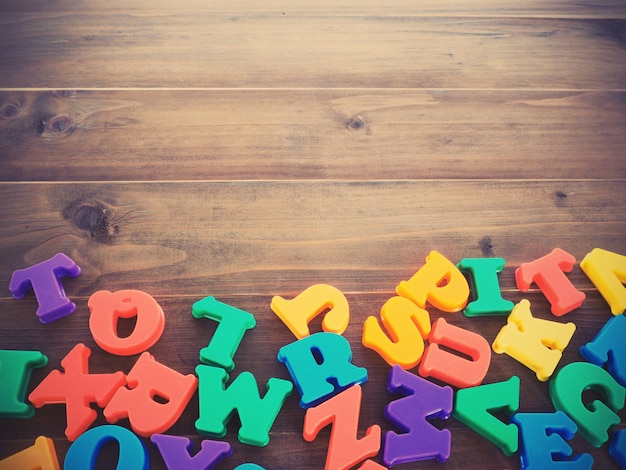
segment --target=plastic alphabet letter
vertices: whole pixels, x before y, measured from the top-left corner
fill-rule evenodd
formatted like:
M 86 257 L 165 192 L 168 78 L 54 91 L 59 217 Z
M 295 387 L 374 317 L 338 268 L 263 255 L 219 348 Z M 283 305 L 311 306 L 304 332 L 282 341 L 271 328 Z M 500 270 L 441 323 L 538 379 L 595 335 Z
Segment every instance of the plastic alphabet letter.
M 558 411 L 554 413 L 519 413 L 513 416 L 512 421 L 519 426 L 522 448 L 520 452 L 521 470 L 540 470 L 556 468 L 579 470 L 591 470 L 594 460 L 590 454 L 579 454 L 568 460 L 573 452 L 571 447 L 567 444 L 566 440 L 572 440 L 577 430 L 577 426 L 565 413 Z
M 53 369 L 44 379 L 30 394 L 28 399 L 37 409 L 46 404 L 56 404 L 65 403 L 66 407 L 67 425 L 65 433 L 70 442 L 76 440 L 93 422 L 97 416 L 96 411 L 90 407 L 90 403 L 96 403 L 102 408 L 108 403 L 116 391 L 126 383 L 126 376 L 121 372 L 106 374 L 89 374 L 88 359 L 91 353 L 90 349 L 80 342 L 60 361 L 65 373 Z
M 29 381 L 32 373 L 32 369 L 44 367 L 48 364 L 48 358 L 39 351 L 0 350 L 0 376 L 2 379 L 0 382 L 0 417 L 19 418 L 31 418 L 34 414 L 34 408 L 28 404 L 24 402 Z
M 175 423 L 183 412 L 195 391 L 197 387 L 198 380 L 193 374 L 184 375 L 156 361 L 148 352 L 143 352 L 129 372 L 127 378 L 127 387 L 120 387 L 115 393 L 104 409 L 104 415 L 108 423 L 114 423 L 121 419 L 128 418 L 133 431 L 144 438 L 156 433 L 163 433 Z
M 455 399 L 455 406 L 452 416 L 472 429 L 499 447 L 506 456 L 512 456 L 518 449 L 518 427 L 513 423 L 505 424 L 490 412 L 502 412 L 511 417 L 520 407 L 520 379 L 516 375 L 505 381 L 458 390 Z
M 43 470 L 60 470 L 60 467 L 53 440 L 43 436 L 39 436 L 35 441 L 34 445 L 1 460 L 0 461 L 0 470 L 32 469 Z
M 389 374 L 388 389 L 391 393 L 401 393 L 405 396 L 388 404 L 383 411 L 387 420 L 398 428 L 408 432 L 400 434 L 389 430 L 383 437 L 383 463 L 389 467 L 397 464 L 432 459 L 442 462 L 447 461 L 450 456 L 451 446 L 451 433 L 448 429 L 439 430 L 428 421 L 434 418 L 448 419 L 452 412 L 453 404 L 453 390 L 450 386 L 441 387 L 429 381 L 404 370 L 398 366 L 393 366 Z
M 387 467 L 385 467 L 372 460 L 367 460 L 357 469 L 360 470 L 387 470 Z
M 76 310 L 76 305 L 66 297 L 60 278 L 64 276 L 75 277 L 80 276 L 81 270 L 77 264 L 64 254 L 58 253 L 50 259 L 26 268 L 14 272 L 11 279 L 9 288 L 15 299 L 22 299 L 32 287 L 39 305 L 36 313 L 41 323 L 47 324 L 70 314 Z
M 233 454 L 232 446 L 227 442 L 203 440 L 201 444 L 201 450 L 192 457 L 190 454 L 193 450 L 193 442 L 188 438 L 180 436 L 175 436 L 159 434 L 154 434 L 150 439 L 153 444 L 158 448 L 168 470 L 208 470 L 214 468 L 219 462 Z
M 372 425 L 367 429 L 365 437 L 356 440 L 361 403 L 362 393 L 360 385 L 355 385 L 322 403 L 307 410 L 304 418 L 303 436 L 306 441 L 311 442 L 316 438 L 319 431 L 328 425 L 332 425 L 329 445 L 326 462 L 325 470 L 331 470 L 341 468 L 349 469 L 366 459 L 378 455 L 381 443 L 381 429 L 379 425 Z
M 424 341 L 430 333 L 431 326 L 429 313 L 404 297 L 394 296 L 388 300 L 381 309 L 380 318 L 382 324 L 388 332 L 389 337 L 385 334 L 376 317 L 372 316 L 368 317 L 363 325 L 362 344 L 366 347 L 375 351 L 391 366 L 398 364 L 404 369 L 409 369 L 415 367 L 421 359 L 424 351 Z
M 499 332 L 492 345 L 493 350 L 499 354 L 506 353 L 535 372 L 539 381 L 547 381 L 554 371 L 562 356 L 562 351 L 566 348 L 574 333 L 576 328 L 575 324 L 570 322 L 566 324 L 535 318 L 532 315 L 529 301 L 523 298 L 514 308 L 507 319 L 507 323 Z
M 578 426 L 580 434 L 594 447 L 600 447 L 609 439 L 608 432 L 611 427 L 620 423 L 620 418 L 617 413 L 624 407 L 626 396 L 626 390 L 615 381 L 607 371 L 593 364 L 582 362 L 573 362 L 562 368 L 550 383 L 550 395 L 555 409 L 565 412 Z M 587 406 L 582 400 L 584 390 L 593 390 L 597 392 L 606 400 L 606 404 L 599 400 L 595 400 Z
M 617 462 L 621 469 L 626 469 L 626 429 L 620 429 L 613 432 L 608 449 L 609 453 L 613 459 Z
M 245 463 L 236 467 L 234 470 L 265 470 L 264 468 L 256 464 L 252 463 Z
M 195 370 L 199 378 L 199 400 L 200 412 L 195 424 L 196 430 L 201 433 L 216 437 L 222 437 L 227 433 L 226 425 L 237 410 L 241 424 L 238 434 L 239 441 L 245 444 L 261 447 L 266 446 L 270 441 L 269 432 L 286 399 L 293 392 L 293 384 L 289 381 L 277 378 L 270 378 L 267 383 L 265 396 L 261 399 L 255 377 L 249 372 L 243 372 L 225 389 L 225 385 L 229 377 L 225 370 L 217 367 L 202 365 L 198 365 Z
M 492 315 L 507 315 L 514 308 L 514 303 L 508 300 L 502 298 L 501 291 L 498 279 L 498 275 L 502 270 L 506 261 L 502 258 L 463 258 L 457 266 L 461 272 L 469 274 L 470 278 L 470 289 L 473 294 L 474 300 L 468 303 L 463 311 L 466 316 L 470 317 Z
M 481 335 L 447 323 L 442 316 L 434 323 L 429 339 L 430 344 L 426 349 L 424 356 L 419 368 L 419 373 L 423 378 L 433 377 L 454 386 L 462 388 L 479 385 L 484 379 L 489 368 L 491 357 L 491 349 L 489 344 Z M 439 345 L 456 350 L 470 357 L 471 361 L 441 349 Z
M 209 344 L 200 350 L 200 360 L 203 364 L 220 366 L 229 372 L 233 370 L 235 366 L 233 358 L 246 331 L 256 326 L 256 321 L 253 315 L 247 312 L 218 301 L 213 296 L 209 296 L 194 303 L 192 307 L 192 314 L 194 318 L 207 318 L 219 322 L 216 330 Z
M 436 308 L 445 312 L 456 312 L 462 310 L 467 303 L 470 294 L 469 285 L 466 279 L 456 266 L 441 254 L 432 250 L 426 258 L 426 263 L 407 281 L 402 281 L 396 288 L 397 294 L 413 301 L 421 308 L 425 308 L 427 302 Z
M 597 248 L 586 255 L 580 264 L 582 270 L 596 287 L 609 305 L 613 315 L 617 315 L 626 311 L 626 267 L 626 256 Z
M 279 350 L 277 357 L 279 361 L 285 364 L 301 396 L 300 407 L 304 409 L 314 406 L 353 385 L 364 383 L 367 379 L 367 370 L 351 363 L 352 355 L 350 344 L 343 336 L 328 332 L 320 332 L 286 345 Z
M 102 425 L 89 430 L 78 438 L 69 448 L 65 458 L 64 465 L 64 470 L 95 470 L 98 456 L 103 446 L 109 441 L 117 441 L 119 448 L 119 455 L 116 470 L 132 469 L 141 470 L 149 470 L 150 466 L 148 451 L 141 440 L 129 430 L 121 426 L 109 425 Z
M 98 291 L 89 298 L 88 305 L 90 311 L 89 326 L 95 342 L 104 350 L 110 353 L 122 356 L 128 356 L 142 353 L 155 344 L 160 338 L 164 330 L 165 322 L 163 310 L 153 297 L 144 292 L 136 290 L 122 290 L 114 293 L 107 291 Z M 118 319 L 123 318 L 132 318 L 136 318 L 135 328 L 129 336 L 122 338 L 118 337 Z
M 538 259 L 528 263 L 523 263 L 515 271 L 516 282 L 518 289 L 522 292 L 528 292 L 532 283 L 536 284 L 551 304 L 551 313 L 556 316 L 561 316 L 579 307 L 585 299 L 585 294 L 577 290 L 564 273 L 572 270 L 576 261 L 574 257 L 560 248 L 555 248 L 552 252 Z
M 609 372 L 613 377 L 621 386 L 626 387 L 626 317 L 623 315 L 617 315 L 609 320 L 593 340 L 580 348 L 580 354 L 588 361 L 596 365 L 602 367 L 605 363 Z
M 334 287 L 326 284 L 316 284 L 306 289 L 292 300 L 286 300 L 279 296 L 273 297 L 270 306 L 272 310 L 283 322 L 297 338 L 301 339 L 310 335 L 309 322 L 323 312 L 327 311 L 322 321 L 322 329 L 326 332 L 341 334 L 345 331 L 349 323 L 349 305 L 343 293 Z

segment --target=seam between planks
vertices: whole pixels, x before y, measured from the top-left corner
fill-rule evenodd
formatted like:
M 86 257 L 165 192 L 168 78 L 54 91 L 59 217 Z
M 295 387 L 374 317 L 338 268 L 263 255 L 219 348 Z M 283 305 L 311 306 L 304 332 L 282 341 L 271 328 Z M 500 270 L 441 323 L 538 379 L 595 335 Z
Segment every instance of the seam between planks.
M 593 92 L 597 91 L 614 92 L 626 92 L 626 88 L 555 88 L 535 87 L 499 88 L 489 87 L 485 88 L 471 87 L 445 87 L 441 88 L 435 87 L 320 87 L 82 87 L 60 86 L 58 87 L 0 87 L 0 92 L 18 92 L 23 91 L 38 92 L 55 91 L 61 89 L 69 89 L 79 91 L 199 91 L 352 91 L 415 91 L 419 90 L 430 91 L 498 91 L 521 92 Z
M 0 186 L 9 185 L 60 185 L 89 184 L 94 185 L 131 184 L 221 184 L 243 183 L 248 184 L 279 183 L 295 184 L 312 183 L 325 183 L 334 184 L 338 183 L 351 184 L 371 183 L 375 184 L 382 183 L 415 183 L 419 182 L 426 183 L 439 183 L 443 182 L 464 183 L 547 183 L 561 182 L 602 183 L 626 183 L 626 178 L 612 178 L 608 179 L 600 178 L 547 178 L 543 179 L 537 178 L 528 179 L 522 178 L 505 179 L 501 178 L 441 178 L 399 179 L 395 178 L 383 179 L 288 179 L 284 179 L 234 179 L 198 180 L 112 180 L 108 181 L 96 180 L 82 180 L 40 181 L 36 180 L 14 181 L 0 181 Z

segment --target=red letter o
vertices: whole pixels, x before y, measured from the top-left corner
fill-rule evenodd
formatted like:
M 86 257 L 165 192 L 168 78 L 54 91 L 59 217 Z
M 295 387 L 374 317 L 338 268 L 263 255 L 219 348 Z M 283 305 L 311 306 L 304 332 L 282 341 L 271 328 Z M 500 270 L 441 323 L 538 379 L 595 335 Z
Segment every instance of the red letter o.
M 128 356 L 144 352 L 158 341 L 164 330 L 165 321 L 162 309 L 153 297 L 141 291 L 135 290 L 123 290 L 113 293 L 106 291 L 98 291 L 89 298 L 88 305 L 91 313 L 89 323 L 90 330 L 95 341 L 103 350 L 121 356 Z M 136 317 L 136 324 L 134 329 L 128 337 L 122 338 L 118 337 L 118 319 Z

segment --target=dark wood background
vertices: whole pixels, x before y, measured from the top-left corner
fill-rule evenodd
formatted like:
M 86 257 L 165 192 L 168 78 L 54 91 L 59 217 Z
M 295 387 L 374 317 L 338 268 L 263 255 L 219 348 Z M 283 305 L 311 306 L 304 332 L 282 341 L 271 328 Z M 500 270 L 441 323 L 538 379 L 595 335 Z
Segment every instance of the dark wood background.
M 514 268 L 560 246 L 580 260 L 595 247 L 626 254 L 626 4 L 620 0 L 579 3 L 571 0 L 347 1 L 134 1 L 61 0 L 52 2 L 0 0 L 0 281 L 1 349 L 38 349 L 50 358 L 48 367 L 33 371 L 30 392 L 79 341 L 92 348 L 91 372 L 128 371 L 136 358 L 118 358 L 98 349 L 89 332 L 87 300 L 97 290 L 141 289 L 155 297 L 166 312 L 166 328 L 162 339 L 150 351 L 159 361 L 183 373 L 192 373 L 216 325 L 191 318 L 191 304 L 208 295 L 254 314 L 258 325 L 246 334 L 235 358 L 237 372 L 251 370 L 263 389 L 268 377 L 290 378 L 275 356 L 279 348 L 295 339 L 268 307 L 273 294 L 291 298 L 312 284 L 328 283 L 343 291 L 351 307 L 351 321 L 345 335 L 353 346 L 355 364 L 367 367 L 359 432 L 376 423 L 388 430 L 382 410 L 394 397 L 385 391 L 388 367 L 378 355 L 360 345 L 362 325 L 423 263 L 430 250 L 438 250 L 455 263 L 465 257 L 500 256 L 508 261 L 500 278 L 504 297 L 514 301 L 529 298 L 536 317 L 577 323 L 577 330 L 560 364 L 581 360 L 577 348 L 591 340 L 611 316 L 608 306 L 577 265 L 569 277 L 588 297 L 582 307 L 559 320 L 551 316 L 546 299 L 535 289 L 524 295 L 515 289 Z M 274 425 L 269 446 L 261 449 L 237 443 L 235 419 L 226 438 L 236 451 L 218 467 L 226 470 L 248 460 L 270 469 L 316 469 L 324 467 L 329 433 L 327 428 L 312 444 L 302 438 L 303 413 L 296 393 L 290 397 Z M 64 251 L 84 269 L 80 278 L 63 280 L 66 292 L 79 306 L 75 314 L 47 326 L 37 322 L 35 298 L 13 301 L 7 288 L 12 272 L 48 258 Z M 70 443 L 64 438 L 65 412 L 63 405 L 47 405 L 30 420 L 0 419 L 0 459 L 31 445 L 39 434 L 54 438 L 61 464 Z M 444 468 L 519 469 L 519 456 L 507 458 L 493 445 L 452 418 L 437 425 L 452 430 L 452 455 Z M 547 385 L 510 357 L 494 354 L 486 383 L 516 375 L 521 378 L 521 412 L 552 412 Z M 467 318 L 460 314 L 444 314 L 449 322 L 479 333 L 492 342 L 506 318 Z M 168 432 L 201 441 L 193 426 L 198 414 L 197 393 L 182 417 Z M 604 446 L 594 450 L 578 435 L 571 443 L 576 453 L 591 452 L 599 469 L 617 468 Z M 154 469 L 165 468 L 157 450 L 147 441 Z M 395 468 L 441 468 L 436 462 L 421 462 Z M 106 469 L 115 459 L 112 449 L 99 465 Z M 430 308 L 432 320 L 443 314 Z

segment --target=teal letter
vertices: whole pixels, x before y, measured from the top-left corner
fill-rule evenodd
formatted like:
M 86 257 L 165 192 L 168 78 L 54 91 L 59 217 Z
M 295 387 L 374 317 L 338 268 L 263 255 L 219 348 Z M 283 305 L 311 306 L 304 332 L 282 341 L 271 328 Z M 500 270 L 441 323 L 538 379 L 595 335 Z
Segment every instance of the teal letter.
M 215 437 L 222 437 L 227 433 L 226 425 L 233 416 L 234 410 L 238 412 L 241 425 L 238 434 L 239 442 L 260 447 L 266 446 L 269 442 L 269 431 L 286 399 L 293 392 L 293 384 L 289 381 L 277 378 L 270 378 L 267 383 L 265 396 L 261 400 L 256 380 L 250 372 L 244 372 L 239 375 L 226 390 L 225 385 L 229 377 L 226 371 L 220 368 L 204 365 L 197 365 L 196 370 L 199 380 L 199 419 L 195 422 L 196 431 Z
M 457 266 L 461 272 L 469 274 L 472 297 L 474 300 L 467 305 L 464 310 L 464 314 L 469 317 L 488 315 L 507 315 L 514 308 L 514 303 L 502 298 L 500 287 L 497 275 L 501 272 L 506 261 L 502 258 L 463 258 Z
M 192 309 L 192 315 L 196 318 L 208 318 L 220 322 L 208 346 L 200 350 L 200 361 L 208 365 L 216 365 L 224 368 L 229 372 L 234 369 L 233 357 L 246 331 L 254 327 L 256 322 L 252 314 L 218 301 L 214 297 L 209 296 L 193 304 Z
M 304 338 L 284 346 L 280 349 L 277 357 L 279 361 L 285 364 L 301 395 L 300 406 L 304 409 L 314 406 L 353 385 L 364 383 L 367 379 L 367 370 L 356 366 L 351 363 L 352 353 L 349 342 L 342 336 L 335 333 L 321 332 Z
M 557 375 L 550 381 L 550 395 L 555 408 L 568 414 L 571 419 L 576 422 L 582 436 L 594 447 L 599 447 L 609 439 L 608 432 L 610 426 L 620 424 L 620 418 L 617 413 L 625 406 L 626 390 L 617 383 L 607 371 L 593 364 L 582 362 L 575 362 L 569 364 L 559 371 Z M 597 392 L 605 399 L 607 403 L 596 400 L 586 406 L 582 399 L 584 390 L 593 390 Z
M 48 362 L 47 357 L 38 351 L 0 350 L 0 383 L 0 417 L 21 418 L 31 418 L 34 414 L 34 408 L 30 405 L 25 403 L 26 393 L 32 370 L 32 369 L 46 366 Z
M 457 390 L 453 417 L 460 421 L 499 447 L 506 456 L 512 456 L 518 449 L 518 429 L 516 425 L 503 423 L 490 412 L 502 411 L 511 417 L 519 408 L 520 394 L 520 379 L 516 375 L 507 380 L 496 383 L 481 385 L 475 387 Z

